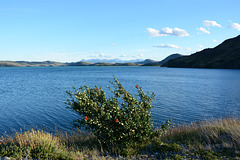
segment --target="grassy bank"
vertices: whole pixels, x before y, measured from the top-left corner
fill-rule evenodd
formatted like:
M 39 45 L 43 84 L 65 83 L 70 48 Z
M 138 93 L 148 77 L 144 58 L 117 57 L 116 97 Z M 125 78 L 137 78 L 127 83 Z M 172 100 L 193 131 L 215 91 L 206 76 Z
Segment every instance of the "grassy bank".
M 90 134 L 82 134 L 81 132 L 70 134 L 56 134 L 54 135 L 40 131 L 36 131 L 32 130 L 27 132 L 17 133 L 11 138 L 2 137 L 0 140 L 0 157 L 11 157 L 11 159 L 36 159 L 106 159 L 123 159 L 123 157 L 127 157 L 130 159 L 203 159 L 240 159 L 240 120 L 235 118 L 227 118 L 208 121 L 204 121 L 197 123 L 193 123 L 186 125 L 179 125 L 173 126 L 166 131 L 162 136 L 154 137 L 150 140 L 141 144 L 131 144 L 125 149 L 120 151 L 117 146 L 107 145 L 100 144 L 96 136 Z

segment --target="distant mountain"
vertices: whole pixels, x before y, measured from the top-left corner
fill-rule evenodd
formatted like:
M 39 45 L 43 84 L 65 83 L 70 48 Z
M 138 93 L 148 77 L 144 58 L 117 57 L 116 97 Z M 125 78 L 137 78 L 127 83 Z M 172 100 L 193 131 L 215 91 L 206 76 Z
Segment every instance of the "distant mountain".
M 133 63 L 117 63 L 113 64 L 113 66 L 141 66 L 139 64 Z
M 51 61 L 37 62 L 19 61 L 0 61 L 0 67 L 49 67 L 68 66 L 158 66 L 162 65 L 163 62 L 167 62 L 170 58 L 171 59 L 182 56 L 178 54 L 174 54 L 169 56 L 168 57 L 161 61 L 157 61 L 149 59 L 139 61 L 135 60 L 129 61 L 124 61 L 113 63 L 116 59 L 114 60 L 103 60 L 95 63 L 83 61 L 68 63 L 63 63 Z M 133 61 L 138 61 L 136 62 L 131 62 Z
M 67 66 L 140 66 L 139 64 L 133 63 L 112 63 L 102 62 L 92 63 L 80 61 L 81 62 L 77 62 L 67 63 Z
M 161 66 L 165 63 L 172 59 L 174 59 L 184 56 L 180 54 L 175 53 L 177 54 L 173 54 L 167 57 L 161 61 L 159 63 L 160 67 Z
M 0 67 L 51 67 L 62 66 L 66 66 L 66 64 L 64 63 L 56 62 L 52 61 L 36 62 L 20 61 L 0 61 Z
M 189 68 L 210 68 L 231 69 L 240 69 L 240 35 L 237 37 L 225 40 L 224 42 L 214 48 L 208 48 L 196 53 L 189 56 L 185 56 L 171 60 L 170 60 L 164 64 L 163 65 L 163 66 L 168 67 Z
M 122 60 L 118 58 L 114 58 L 116 59 L 86 59 L 88 60 L 82 59 L 81 61 L 92 63 L 97 63 L 101 62 L 110 63 L 133 63 L 138 62 L 144 60 L 142 59 L 128 60 Z
M 86 61 L 82 61 L 78 62 L 66 63 L 68 66 L 89 66 L 93 65 L 93 63 L 85 62 Z
M 91 66 L 113 66 L 113 63 L 101 62 L 97 62 L 99 63 L 95 63 Z
M 134 62 L 137 64 L 143 65 L 150 64 L 154 64 L 159 62 L 160 61 L 156 61 L 151 59 L 146 59 L 146 60 L 138 62 Z
M 146 61 L 137 62 L 137 64 L 140 64 L 144 66 L 161 66 L 165 63 L 172 59 L 178 58 L 183 56 L 179 54 L 173 54 L 167 57 L 161 61 L 156 61 L 149 59 L 144 60 Z
M 102 59 L 102 60 L 95 59 L 84 61 L 69 63 L 67 64 L 70 66 L 160 66 L 168 61 L 168 60 L 176 58 L 183 56 L 179 54 L 173 54 L 169 56 L 165 58 L 165 59 L 161 61 L 157 61 L 150 59 L 143 60 L 139 61 L 135 60 L 127 61 L 129 60 L 120 60 L 122 61 L 120 62 L 115 62 L 118 60 L 120 61 L 119 59 L 114 59 L 106 60 Z M 96 61 L 98 62 L 95 62 Z M 96 63 L 93 63 L 94 62 Z

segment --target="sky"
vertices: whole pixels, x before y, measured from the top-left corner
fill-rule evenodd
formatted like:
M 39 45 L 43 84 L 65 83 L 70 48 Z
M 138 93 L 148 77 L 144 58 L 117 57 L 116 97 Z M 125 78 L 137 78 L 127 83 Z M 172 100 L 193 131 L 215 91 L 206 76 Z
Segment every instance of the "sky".
M 185 55 L 189 55 L 205 48 L 212 48 L 229 38 L 237 37 L 240 33 L 240 13 L 239 8 L 240 4 L 240 0 L 0 0 L 0 60 L 25 61 L 44 61 L 48 60 L 62 62 L 75 62 L 84 59 L 113 59 L 118 58 L 123 60 L 144 59 L 150 58 L 156 60 L 161 60 L 170 55 L 175 53 L 179 53 Z

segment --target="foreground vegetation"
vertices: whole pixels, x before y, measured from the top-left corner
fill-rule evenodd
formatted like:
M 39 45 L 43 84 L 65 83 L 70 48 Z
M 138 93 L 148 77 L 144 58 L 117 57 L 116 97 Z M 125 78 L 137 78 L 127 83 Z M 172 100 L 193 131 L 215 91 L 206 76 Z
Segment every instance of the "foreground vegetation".
M 111 82 L 114 88 L 114 91 L 109 87 L 107 87 L 113 95 L 113 97 L 107 98 L 105 92 L 99 87 L 91 88 L 87 86 L 81 87 L 78 89 L 74 88 L 74 92 L 66 92 L 71 96 L 67 103 L 70 107 L 69 108 L 79 114 L 79 119 L 75 120 L 74 125 L 80 128 L 91 131 L 98 139 L 103 146 L 104 147 L 108 147 L 116 149 L 122 153 L 129 152 L 124 149 L 137 143 L 145 143 L 149 141 L 152 137 L 161 135 L 161 132 L 164 132 L 166 128 L 170 125 L 170 120 L 163 124 L 160 131 L 155 131 L 153 127 L 153 122 L 151 118 L 152 101 L 155 95 L 153 92 L 150 96 L 144 93 L 143 88 L 137 85 L 135 87 L 138 93 L 135 97 L 124 89 L 124 88 L 114 76 L 114 82 Z
M 235 118 L 224 118 L 226 119 L 221 119 L 209 121 L 204 121 L 197 123 L 192 123 L 188 125 L 181 125 L 173 126 L 167 130 L 162 136 L 157 136 L 153 137 L 143 144 L 139 143 L 126 147 L 122 154 L 117 148 L 103 147 L 98 138 L 90 133 L 84 134 L 79 131 L 78 133 L 66 134 L 57 134 L 53 135 L 42 131 L 36 131 L 32 130 L 27 132 L 17 133 L 12 137 L 2 137 L 0 140 L 0 157 L 9 157 L 13 159 L 61 159 L 122 159 L 127 157 L 130 159 L 240 159 L 240 120 Z
M 107 98 L 101 87 L 90 88 L 85 86 L 78 89 L 74 88 L 74 92 L 68 92 L 70 98 L 67 103 L 70 109 L 79 114 L 79 119 L 74 120 L 74 125 L 79 128 L 86 129 L 70 134 L 63 134 L 55 133 L 54 135 L 46 132 L 33 130 L 25 132 L 17 133 L 11 137 L 2 137 L 0 140 L 0 157 L 10 157 L 13 159 L 235 159 L 240 158 L 240 120 L 235 118 L 229 118 L 193 123 L 186 125 L 178 125 L 169 127 L 171 120 L 161 125 L 159 129 L 154 129 L 151 117 L 151 103 L 155 94 L 153 92 L 150 96 L 144 93 L 141 86 L 135 85 L 138 95 L 135 97 L 125 90 L 118 80 L 114 77 L 115 82 L 111 82 L 114 87 L 114 90 L 108 87 L 114 97 Z M 84 133 L 80 131 L 89 131 Z

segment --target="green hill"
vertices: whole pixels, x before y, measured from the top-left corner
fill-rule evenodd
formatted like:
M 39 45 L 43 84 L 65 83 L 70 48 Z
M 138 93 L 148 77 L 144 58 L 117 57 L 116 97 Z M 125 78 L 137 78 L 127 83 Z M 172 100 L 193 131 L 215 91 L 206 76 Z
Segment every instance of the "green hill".
M 240 69 L 240 35 L 237 37 L 225 40 L 224 42 L 214 48 L 208 48 L 196 53 L 189 56 L 185 56 L 171 60 L 170 60 L 162 66 L 167 67 L 188 68 L 209 68 L 230 69 Z

